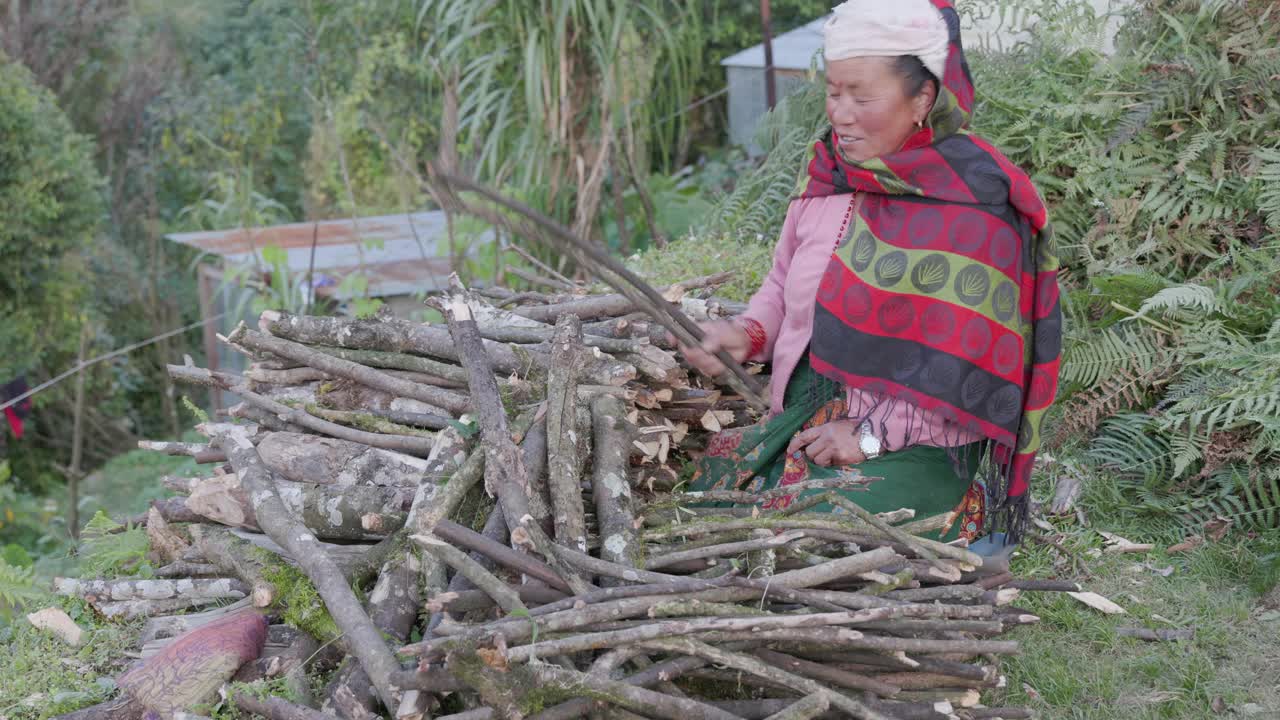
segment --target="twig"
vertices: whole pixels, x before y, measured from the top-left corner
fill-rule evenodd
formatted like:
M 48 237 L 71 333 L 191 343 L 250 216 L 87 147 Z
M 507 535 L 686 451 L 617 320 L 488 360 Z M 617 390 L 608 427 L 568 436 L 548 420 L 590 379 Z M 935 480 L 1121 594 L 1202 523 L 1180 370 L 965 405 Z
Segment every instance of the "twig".
M 431 535 L 414 535 L 410 537 L 426 550 L 451 566 L 487 594 L 507 613 L 527 610 L 517 593 L 465 553 Z
M 227 342 L 267 352 L 299 362 L 313 368 L 400 396 L 415 399 L 447 410 L 456 414 L 467 411 L 469 404 L 464 396 L 437 388 L 404 380 L 357 363 L 315 350 L 299 343 L 249 330 L 243 322 L 227 337 Z
M 827 693 L 831 703 L 841 710 L 864 720 L 894 720 L 889 717 L 844 694 L 830 692 L 817 682 L 771 666 L 753 657 L 720 649 L 690 638 L 646 641 L 643 646 L 655 650 L 697 656 L 714 663 L 736 669 L 783 685 L 806 694 Z

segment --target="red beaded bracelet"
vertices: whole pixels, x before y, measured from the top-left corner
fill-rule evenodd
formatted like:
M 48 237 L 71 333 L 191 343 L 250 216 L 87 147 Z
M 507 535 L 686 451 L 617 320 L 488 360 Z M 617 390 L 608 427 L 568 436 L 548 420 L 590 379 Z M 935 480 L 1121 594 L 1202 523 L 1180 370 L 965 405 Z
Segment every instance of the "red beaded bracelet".
M 750 341 L 749 351 L 747 357 L 751 358 L 760 354 L 766 347 L 768 340 L 766 332 L 762 324 L 755 319 L 741 319 L 739 323 L 746 333 Z

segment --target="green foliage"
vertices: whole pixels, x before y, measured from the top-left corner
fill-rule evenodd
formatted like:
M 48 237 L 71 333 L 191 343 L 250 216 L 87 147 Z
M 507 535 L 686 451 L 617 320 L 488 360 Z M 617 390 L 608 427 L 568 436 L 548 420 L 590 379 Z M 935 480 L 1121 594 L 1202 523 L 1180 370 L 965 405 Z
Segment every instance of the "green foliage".
M 299 569 L 280 562 L 277 556 L 265 550 L 254 549 L 264 563 L 263 577 L 277 589 L 276 605 L 283 611 L 283 618 L 286 623 L 310 634 L 322 643 L 339 637 L 341 633 L 325 606 L 311 581 Z
M 716 291 L 717 296 L 736 301 L 746 301 L 761 285 L 772 264 L 772 248 L 757 241 L 749 241 L 730 235 L 691 235 L 676 241 L 662 249 L 651 249 L 632 257 L 628 264 L 652 283 L 659 286 L 692 277 L 723 272 L 733 272 L 732 279 Z
M 761 119 L 753 139 L 765 154 L 759 166 L 739 181 L 728 195 L 720 199 L 707 221 L 711 232 L 731 232 L 746 238 L 774 242 L 780 232 L 790 200 L 795 193 L 803 166 L 803 159 L 826 125 L 824 106 L 825 90 L 815 77 L 794 91 Z
M 93 148 L 89 139 L 75 133 L 51 93 L 39 86 L 25 67 L 0 55 L 0 181 L 0 264 L 0 346 L 6 348 L 24 348 L 22 353 L 7 352 L 0 360 L 0 377 L 7 378 L 41 365 L 74 344 L 79 332 L 79 306 L 84 290 L 78 281 L 82 267 L 75 253 L 93 241 L 104 211 L 100 190 L 101 180 L 93 164 Z
M 0 559 L 0 617 L 7 617 L 12 607 L 21 605 L 23 601 L 37 599 L 44 594 L 36 588 L 34 572 L 30 567 L 22 567 L 9 564 L 6 560 Z
M 90 577 L 110 577 L 128 575 L 150 577 L 152 569 L 145 559 L 151 545 L 144 527 L 130 525 L 123 526 L 115 522 L 104 512 L 98 510 L 81 532 L 81 545 L 79 551 L 83 573 Z

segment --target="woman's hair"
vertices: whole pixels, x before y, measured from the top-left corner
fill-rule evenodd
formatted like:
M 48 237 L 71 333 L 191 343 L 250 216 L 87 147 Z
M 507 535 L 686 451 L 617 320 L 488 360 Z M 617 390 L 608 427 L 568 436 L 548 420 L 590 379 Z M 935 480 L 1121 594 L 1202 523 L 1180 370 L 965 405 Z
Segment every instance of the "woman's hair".
M 940 90 L 940 84 L 937 78 L 924 64 L 920 58 L 914 55 L 902 55 L 896 57 L 893 64 L 895 69 L 902 76 L 906 92 L 908 98 L 913 98 L 922 93 L 927 83 L 934 82 L 935 91 Z

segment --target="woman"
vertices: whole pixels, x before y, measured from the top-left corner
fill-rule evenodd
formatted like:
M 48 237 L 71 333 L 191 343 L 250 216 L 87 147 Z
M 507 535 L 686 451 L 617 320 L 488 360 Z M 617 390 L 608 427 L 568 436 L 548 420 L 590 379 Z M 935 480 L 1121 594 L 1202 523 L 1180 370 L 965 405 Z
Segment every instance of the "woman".
M 1056 272 L 1058 264 L 1044 206 L 1027 176 L 985 141 L 966 131 L 975 92 L 960 41 L 958 15 L 949 0 L 851 0 L 835 8 L 823 31 L 829 130 L 814 146 L 798 196 L 791 202 L 771 271 L 741 319 L 707 325 L 703 347 L 682 349 L 691 364 L 714 376 L 724 369 L 712 354 L 722 348 L 738 361 L 772 362 L 771 413 L 760 425 L 716 435 L 698 466 L 690 489 L 747 489 L 755 492 L 814 479 L 863 476 L 862 484 L 841 494 L 872 512 L 914 507 L 918 518 L 945 515 L 948 522 L 936 536 L 971 539 L 996 529 L 1015 541 L 1026 518 L 1028 483 L 1040 435 L 1040 421 L 1056 392 L 1061 333 Z M 771 506 L 788 506 L 798 494 L 771 500 Z

